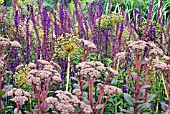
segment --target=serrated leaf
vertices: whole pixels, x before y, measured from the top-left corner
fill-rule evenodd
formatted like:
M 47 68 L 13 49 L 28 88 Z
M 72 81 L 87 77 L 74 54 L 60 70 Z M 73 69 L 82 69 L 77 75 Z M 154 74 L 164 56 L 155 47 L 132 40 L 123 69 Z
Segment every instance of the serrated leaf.
M 146 103 L 147 102 L 150 102 L 154 99 L 156 95 L 154 94 L 148 94 L 147 99 Z
M 138 113 L 142 113 L 143 112 L 148 111 L 148 110 L 151 106 L 151 104 L 149 103 L 145 103 L 138 105 Z
M 124 93 L 124 98 L 127 103 L 132 106 L 133 106 L 135 102 L 134 98 L 132 98 L 129 94 L 125 93 Z

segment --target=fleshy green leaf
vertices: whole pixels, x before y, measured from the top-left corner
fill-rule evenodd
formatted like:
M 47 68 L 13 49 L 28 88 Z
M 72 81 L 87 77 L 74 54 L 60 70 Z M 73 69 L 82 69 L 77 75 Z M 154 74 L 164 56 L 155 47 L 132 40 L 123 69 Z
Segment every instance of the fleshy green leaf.
M 142 113 L 143 112 L 148 111 L 151 106 L 151 104 L 149 103 L 144 103 L 139 105 L 138 106 L 138 113 Z
M 132 106 L 133 106 L 135 102 L 134 98 L 132 98 L 129 94 L 125 93 L 124 93 L 124 98 L 127 103 Z
M 150 102 L 154 99 L 156 95 L 154 94 L 148 94 L 147 98 L 147 102 Z

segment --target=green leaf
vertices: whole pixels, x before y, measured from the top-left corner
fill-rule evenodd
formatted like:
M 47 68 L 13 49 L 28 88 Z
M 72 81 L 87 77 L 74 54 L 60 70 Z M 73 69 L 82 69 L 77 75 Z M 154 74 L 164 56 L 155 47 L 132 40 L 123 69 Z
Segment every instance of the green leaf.
M 151 106 L 151 104 L 149 103 L 144 103 L 139 105 L 138 106 L 138 113 L 142 113 L 143 112 L 148 111 Z
M 147 98 L 147 102 L 150 102 L 154 99 L 156 95 L 154 94 L 148 94 Z
M 124 98 L 127 103 L 132 106 L 133 106 L 135 102 L 134 98 L 132 98 L 129 94 L 125 93 L 124 93 Z
M 144 85 L 140 88 L 143 89 L 150 89 L 151 87 L 151 86 L 147 84 L 148 85 Z
M 13 108 L 13 106 L 8 106 L 0 110 L 0 113 L 4 112 L 11 108 Z
M 0 96 L 4 95 L 6 93 L 2 90 L 0 90 Z

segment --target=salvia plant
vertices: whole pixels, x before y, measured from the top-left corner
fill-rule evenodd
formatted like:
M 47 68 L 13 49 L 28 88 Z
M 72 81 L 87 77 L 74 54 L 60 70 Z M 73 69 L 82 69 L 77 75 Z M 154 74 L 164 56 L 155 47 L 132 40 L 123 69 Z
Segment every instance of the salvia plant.
M 129 1 L 119 0 L 94 0 L 92 1 L 78 0 L 0 0 L 0 113 L 5 114 L 54 114 L 124 114 L 170 114 L 170 28 L 169 13 L 170 2 L 167 0 L 151 0 L 145 1 L 133 0 Z

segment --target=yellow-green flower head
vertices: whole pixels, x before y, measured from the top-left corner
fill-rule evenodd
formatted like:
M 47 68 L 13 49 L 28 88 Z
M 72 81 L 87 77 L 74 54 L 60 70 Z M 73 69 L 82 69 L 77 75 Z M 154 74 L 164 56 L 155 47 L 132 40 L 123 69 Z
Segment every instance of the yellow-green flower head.
M 117 13 L 112 13 L 110 16 L 110 18 L 111 24 L 115 24 L 119 22 L 122 23 L 123 23 L 124 20 L 121 14 Z
M 63 54 L 66 55 L 75 53 L 78 49 L 78 44 L 80 41 L 78 37 L 73 34 L 66 33 L 64 37 L 64 35 L 60 36 L 57 40 L 57 46 L 58 44 L 57 49 L 57 53 L 63 55 Z
M 162 25 L 160 23 L 156 23 L 156 25 L 152 27 L 155 29 L 156 33 L 156 37 L 160 35 L 161 33 L 162 35 Z M 141 26 L 140 31 L 143 35 L 146 25 L 146 23 L 148 22 L 144 21 L 142 23 L 142 28 Z M 150 21 L 149 27 L 151 24 L 154 25 L 155 21 L 151 20 Z M 148 33 L 147 31 L 147 34 L 150 34 L 150 32 Z M 165 26 L 164 27 L 165 29 Z
M 27 73 L 31 70 L 26 64 L 24 67 L 24 68 L 16 72 L 15 73 L 13 76 L 15 84 L 17 84 L 15 85 L 19 87 L 26 83 L 26 77 Z
M 100 26 L 102 30 L 105 28 L 110 29 L 111 26 L 115 26 L 116 24 L 116 23 L 120 22 L 121 23 L 124 21 L 122 15 L 118 13 L 113 13 L 109 15 L 105 15 L 105 14 L 100 17 Z M 98 25 L 99 18 L 98 20 L 97 18 L 96 23 Z

